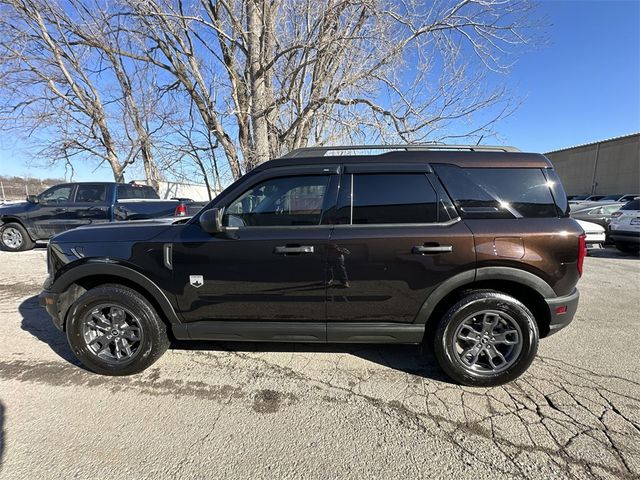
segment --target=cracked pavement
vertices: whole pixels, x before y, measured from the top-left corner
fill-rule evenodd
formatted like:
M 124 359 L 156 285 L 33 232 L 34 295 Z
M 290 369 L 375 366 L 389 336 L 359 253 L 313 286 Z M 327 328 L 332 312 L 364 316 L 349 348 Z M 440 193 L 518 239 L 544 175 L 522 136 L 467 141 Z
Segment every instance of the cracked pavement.
M 178 342 L 144 374 L 122 378 L 104 377 L 82 370 L 67 346 L 65 336 L 54 328 L 35 298 L 46 273 L 44 248 L 18 254 L 0 253 L 0 478 L 14 479 L 51 478 L 338 478 L 640 478 L 640 260 L 605 249 L 586 259 L 585 274 L 580 283 L 581 302 L 574 322 L 563 331 L 541 342 L 538 357 L 525 375 L 509 385 L 488 389 L 465 388 L 447 382 L 431 355 L 414 346 L 359 346 Z

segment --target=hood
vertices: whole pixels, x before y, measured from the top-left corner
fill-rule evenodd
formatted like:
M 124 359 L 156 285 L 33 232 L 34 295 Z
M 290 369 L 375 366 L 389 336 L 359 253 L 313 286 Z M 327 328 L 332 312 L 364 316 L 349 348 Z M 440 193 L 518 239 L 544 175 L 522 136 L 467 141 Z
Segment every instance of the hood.
M 64 232 L 53 237 L 51 241 L 57 243 L 69 243 L 124 242 L 141 242 L 151 240 L 161 233 L 172 227 L 176 219 L 170 218 L 165 219 L 134 221 L 107 223 L 83 226 L 75 229 Z
M 28 202 L 17 202 L 19 203 L 4 204 L 0 204 L 0 216 L 7 215 L 24 212 L 26 208 L 29 204 Z

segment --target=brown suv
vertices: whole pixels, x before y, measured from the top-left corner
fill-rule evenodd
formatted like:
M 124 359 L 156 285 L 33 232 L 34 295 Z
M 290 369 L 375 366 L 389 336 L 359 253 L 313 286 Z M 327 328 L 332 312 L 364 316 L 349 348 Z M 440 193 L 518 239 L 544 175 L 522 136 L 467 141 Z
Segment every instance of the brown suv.
M 568 215 L 567 198 L 550 162 L 541 154 L 522 153 L 507 147 L 433 146 L 336 147 L 298 150 L 285 157 L 262 164 L 229 187 L 191 220 L 111 226 L 84 227 L 55 236 L 49 244 L 49 278 L 41 297 L 56 325 L 66 332 L 73 351 L 88 368 L 103 374 L 121 375 L 138 372 L 152 364 L 167 348 L 169 334 L 179 339 L 369 343 L 422 343 L 432 344 L 441 367 L 457 382 L 487 387 L 510 381 L 526 371 L 535 356 L 539 338 L 552 334 L 570 322 L 578 305 L 577 283 L 586 251 L 582 229 Z

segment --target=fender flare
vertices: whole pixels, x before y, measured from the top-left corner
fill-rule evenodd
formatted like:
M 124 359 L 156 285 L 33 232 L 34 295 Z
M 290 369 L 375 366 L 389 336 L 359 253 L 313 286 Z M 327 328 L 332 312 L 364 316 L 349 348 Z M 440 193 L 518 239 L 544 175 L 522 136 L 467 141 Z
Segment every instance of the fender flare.
M 417 314 L 414 323 L 421 324 L 426 324 L 437 305 L 443 298 L 453 291 L 463 286 L 477 281 L 498 280 L 505 280 L 520 284 L 530 288 L 538 293 L 545 299 L 558 297 L 548 283 L 538 276 L 530 272 L 510 267 L 482 267 L 477 269 L 462 272 L 446 280 L 430 293 Z
M 162 312 L 172 325 L 181 323 L 177 314 L 173 306 L 163 291 L 151 280 L 141 273 L 129 267 L 117 263 L 107 262 L 90 262 L 76 266 L 65 272 L 52 283 L 49 289 L 52 293 L 62 294 L 72 285 L 78 281 L 89 277 L 106 275 L 123 279 L 133 283 L 153 298 L 161 308 Z

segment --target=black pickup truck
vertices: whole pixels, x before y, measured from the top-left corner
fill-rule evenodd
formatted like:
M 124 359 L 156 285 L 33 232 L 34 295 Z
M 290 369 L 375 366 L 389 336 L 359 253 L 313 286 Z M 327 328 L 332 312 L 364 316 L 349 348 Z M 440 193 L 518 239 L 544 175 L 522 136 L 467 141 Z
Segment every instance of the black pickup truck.
M 67 183 L 54 186 L 37 195 L 29 195 L 25 202 L 0 206 L 0 249 L 11 251 L 19 251 L 31 249 L 37 240 L 47 240 L 57 234 L 83 225 L 121 221 L 151 219 L 165 217 L 194 215 L 205 204 L 177 198 L 162 200 L 152 187 L 134 183 L 117 183 L 93 182 L 91 183 Z

